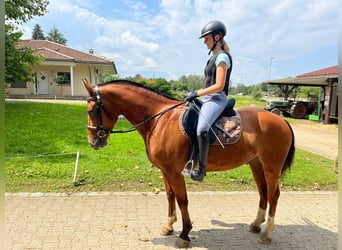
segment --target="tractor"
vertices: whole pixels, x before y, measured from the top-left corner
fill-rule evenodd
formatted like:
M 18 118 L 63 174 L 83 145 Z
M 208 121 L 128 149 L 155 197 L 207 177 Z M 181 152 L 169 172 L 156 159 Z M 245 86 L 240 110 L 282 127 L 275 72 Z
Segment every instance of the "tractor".
M 317 114 L 317 107 L 318 109 L 317 101 L 300 101 L 287 100 L 283 101 L 268 101 L 266 105 L 265 110 L 267 110 L 278 115 L 282 114 L 283 116 L 288 117 L 292 117 L 298 119 L 302 119 L 311 114 Z

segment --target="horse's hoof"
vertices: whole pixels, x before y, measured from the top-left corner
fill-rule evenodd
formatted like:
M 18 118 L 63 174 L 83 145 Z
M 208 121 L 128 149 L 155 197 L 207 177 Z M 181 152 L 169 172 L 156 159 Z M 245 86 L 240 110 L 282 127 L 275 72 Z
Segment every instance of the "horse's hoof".
M 259 243 L 264 244 L 269 244 L 272 240 L 271 238 L 266 235 L 266 233 L 262 233 L 258 241 Z
M 179 248 L 184 248 L 188 247 L 188 246 L 190 242 L 190 240 L 185 240 L 179 237 L 176 237 L 176 246 Z
M 167 236 L 172 234 L 173 232 L 173 228 L 171 227 L 172 228 L 162 227 L 160 231 L 160 234 L 163 236 Z
M 253 233 L 260 233 L 261 229 L 261 227 L 260 226 L 250 225 L 249 227 L 249 231 Z

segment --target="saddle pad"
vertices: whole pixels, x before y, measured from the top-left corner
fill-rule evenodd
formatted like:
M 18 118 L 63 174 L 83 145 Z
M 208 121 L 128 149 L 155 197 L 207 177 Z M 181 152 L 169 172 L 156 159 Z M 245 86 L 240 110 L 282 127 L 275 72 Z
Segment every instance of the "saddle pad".
M 210 143 L 214 145 L 221 145 L 233 144 L 237 142 L 241 136 L 242 131 L 241 118 L 239 112 L 235 111 L 236 115 L 228 117 L 222 116 L 218 119 L 209 131 Z M 179 124 L 182 134 L 190 141 L 194 141 L 196 138 L 196 131 L 198 115 L 195 110 L 188 108 L 190 107 L 185 107 L 180 115 L 179 120 Z M 216 137 L 219 137 L 220 142 L 218 141 Z M 227 132 L 220 131 L 222 130 Z M 215 131 L 216 136 L 214 134 Z
M 236 116 L 226 117 L 223 116 L 215 123 L 229 133 L 229 135 L 223 132 L 219 129 L 217 129 L 217 133 L 216 133 L 220 141 L 219 143 L 217 138 L 213 144 L 214 145 L 220 145 L 220 142 L 223 144 L 224 145 L 229 144 L 233 144 L 237 142 L 240 139 L 242 131 L 241 118 L 239 112 L 236 111 Z

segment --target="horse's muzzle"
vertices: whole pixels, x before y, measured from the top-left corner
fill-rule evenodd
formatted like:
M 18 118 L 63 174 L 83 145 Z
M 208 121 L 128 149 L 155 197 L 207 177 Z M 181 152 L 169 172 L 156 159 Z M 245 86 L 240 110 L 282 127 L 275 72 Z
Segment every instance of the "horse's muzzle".
M 88 141 L 89 143 L 89 144 L 93 149 L 98 150 L 104 147 L 108 144 L 107 139 L 108 138 L 95 136 L 91 138 L 90 137 Z

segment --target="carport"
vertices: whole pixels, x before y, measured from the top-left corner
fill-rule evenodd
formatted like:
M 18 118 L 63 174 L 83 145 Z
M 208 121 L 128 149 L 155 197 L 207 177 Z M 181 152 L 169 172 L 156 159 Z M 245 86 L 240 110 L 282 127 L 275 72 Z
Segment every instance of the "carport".
M 305 86 L 320 87 L 322 88 L 321 101 L 322 112 L 321 114 L 324 125 L 325 124 L 338 121 L 338 65 L 326 68 L 292 77 L 281 79 L 271 80 L 263 82 L 263 84 L 276 85 L 282 90 L 286 97 L 295 88 L 299 86 Z

